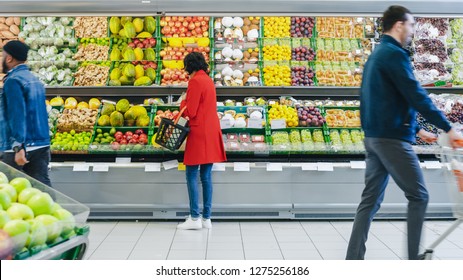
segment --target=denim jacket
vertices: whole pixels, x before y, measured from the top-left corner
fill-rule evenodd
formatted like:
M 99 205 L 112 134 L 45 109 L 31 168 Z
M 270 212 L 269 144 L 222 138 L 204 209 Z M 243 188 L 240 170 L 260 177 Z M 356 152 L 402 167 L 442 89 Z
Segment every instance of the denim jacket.
M 0 94 L 0 151 L 10 150 L 13 145 L 24 144 L 27 146 L 45 146 L 50 145 L 48 118 L 45 102 L 45 88 L 38 78 L 33 75 L 25 64 L 21 64 L 9 71 L 5 77 L 3 90 Z

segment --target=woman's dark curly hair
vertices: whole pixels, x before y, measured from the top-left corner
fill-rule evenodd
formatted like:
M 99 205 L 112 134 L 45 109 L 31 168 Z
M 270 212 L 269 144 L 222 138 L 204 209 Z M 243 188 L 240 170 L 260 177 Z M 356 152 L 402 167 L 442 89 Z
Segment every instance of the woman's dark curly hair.
M 193 52 L 184 57 L 184 65 L 185 69 L 188 74 L 201 70 L 204 70 L 207 74 L 208 72 L 208 66 L 202 53 L 197 52 Z

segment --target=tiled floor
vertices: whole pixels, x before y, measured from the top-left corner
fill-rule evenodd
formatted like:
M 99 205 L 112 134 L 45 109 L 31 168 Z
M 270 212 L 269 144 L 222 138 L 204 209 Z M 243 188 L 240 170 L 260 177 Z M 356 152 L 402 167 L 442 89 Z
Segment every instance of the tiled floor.
M 206 259 L 215 260 L 260 260 L 265 259 L 280 260 L 339 260 L 344 259 L 352 225 L 352 221 L 246 221 L 239 222 L 233 221 L 213 221 L 213 230 L 184 231 L 176 229 L 178 222 L 148 221 L 137 222 L 133 221 L 91 221 L 90 226 L 90 245 L 85 256 L 86 259 L 96 260 L 107 259 L 123 260 L 127 259 L 142 260 L 202 260 Z M 405 221 L 376 221 L 372 224 L 367 247 L 366 258 L 374 260 L 389 260 L 406 259 L 405 240 Z M 454 259 L 463 260 L 463 224 L 435 249 L 434 259 Z M 423 236 L 422 249 L 433 241 L 450 226 L 451 221 L 426 221 Z

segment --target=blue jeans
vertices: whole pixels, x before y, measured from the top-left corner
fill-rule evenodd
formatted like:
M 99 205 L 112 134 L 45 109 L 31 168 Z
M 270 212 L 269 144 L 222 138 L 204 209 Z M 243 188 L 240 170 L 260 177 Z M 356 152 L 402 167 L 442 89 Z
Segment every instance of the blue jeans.
M 210 219 L 211 214 L 212 200 L 212 184 L 211 173 L 213 164 L 191 165 L 186 165 L 186 175 L 190 209 L 190 214 L 192 218 L 198 218 L 200 215 L 199 199 L 198 180 L 198 168 L 200 171 L 200 177 L 202 185 L 203 195 L 203 211 L 202 215 L 204 219 Z
M 366 243 L 371 222 L 379 209 L 383 200 L 385 191 L 390 175 L 399 187 L 404 193 L 408 201 L 407 220 L 407 232 L 408 254 L 410 260 L 417 259 L 423 224 L 429 197 L 424 181 L 418 158 L 412 149 L 412 145 L 407 142 L 395 139 L 375 138 L 366 137 L 365 140 L 366 158 L 365 187 L 362 194 L 361 201 L 356 214 L 347 252 L 346 259 L 360 260 L 364 258 L 366 250 L 365 242 Z

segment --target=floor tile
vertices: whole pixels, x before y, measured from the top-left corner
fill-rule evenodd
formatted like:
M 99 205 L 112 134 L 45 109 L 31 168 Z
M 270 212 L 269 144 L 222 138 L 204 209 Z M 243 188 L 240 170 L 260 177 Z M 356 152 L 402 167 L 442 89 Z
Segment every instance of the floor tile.
M 281 260 L 284 258 L 283 257 L 280 250 L 247 250 L 246 248 L 245 253 L 245 259 L 248 260 Z
M 162 251 L 154 251 L 138 250 L 134 250 L 127 259 L 132 260 L 165 260 L 167 257 L 169 251 L 168 250 Z
M 132 249 L 136 244 L 136 242 L 118 242 L 104 241 L 99 245 L 97 249 L 100 250 L 104 251 L 111 250 L 126 250 L 128 251 Z
M 205 260 L 206 255 L 206 251 L 204 250 L 170 250 L 170 251 L 167 257 L 167 260 Z
M 346 250 L 341 250 L 337 249 L 333 250 L 334 249 L 330 249 L 328 250 L 319 250 L 319 252 L 324 260 L 344 260 L 346 255 Z
M 243 250 L 208 250 L 206 255 L 206 259 L 211 260 L 244 260 L 244 254 Z
M 299 251 L 303 251 L 314 250 L 315 252 L 316 248 L 315 245 L 311 242 L 279 242 L 279 246 L 282 251 L 284 250 Z
M 316 251 L 308 250 L 310 251 L 304 250 L 282 250 L 282 253 L 285 260 L 321 260 L 322 258 L 318 252 Z
M 101 250 L 96 250 L 89 258 L 89 260 L 125 260 L 129 257 L 130 253 L 130 251 L 124 250 L 109 250 L 105 251 Z
M 225 251 L 232 250 L 242 250 L 243 246 L 244 245 L 240 242 L 236 243 L 237 242 L 209 242 L 207 245 L 207 249 L 210 250 L 227 250 Z
M 207 243 L 205 242 L 173 242 L 171 248 L 171 250 L 205 250 L 207 247 Z
M 254 242 L 248 243 L 244 242 L 243 245 L 245 251 L 250 250 L 280 250 L 280 248 L 277 242 Z

